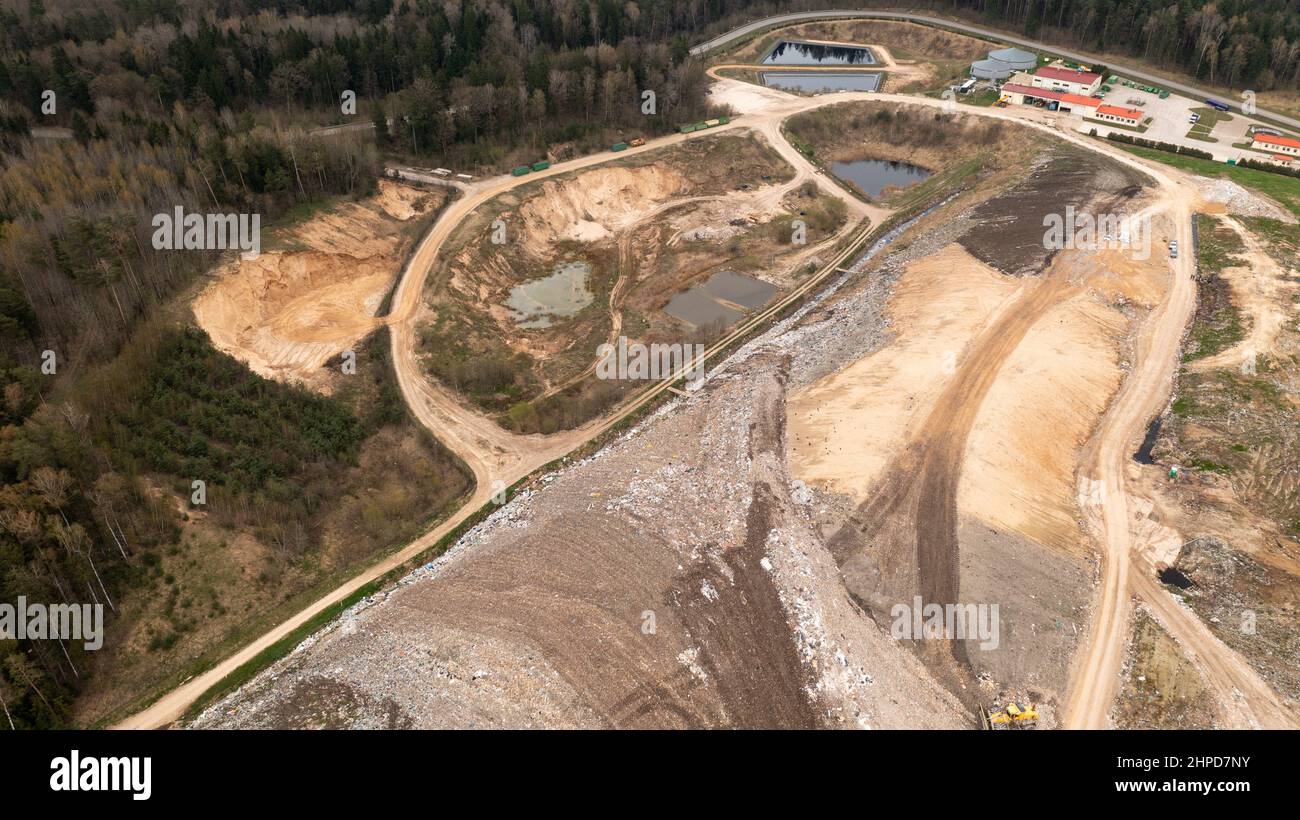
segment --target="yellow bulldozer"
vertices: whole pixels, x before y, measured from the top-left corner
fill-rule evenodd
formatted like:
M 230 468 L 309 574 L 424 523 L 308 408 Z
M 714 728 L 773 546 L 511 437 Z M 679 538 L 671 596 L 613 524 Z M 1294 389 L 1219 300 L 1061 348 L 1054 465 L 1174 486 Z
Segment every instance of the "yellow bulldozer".
M 1040 715 L 1032 704 L 1022 706 L 1014 701 L 1009 701 L 1005 707 L 995 712 L 982 709 L 984 728 L 993 730 L 1008 729 L 1021 729 L 1036 728 Z

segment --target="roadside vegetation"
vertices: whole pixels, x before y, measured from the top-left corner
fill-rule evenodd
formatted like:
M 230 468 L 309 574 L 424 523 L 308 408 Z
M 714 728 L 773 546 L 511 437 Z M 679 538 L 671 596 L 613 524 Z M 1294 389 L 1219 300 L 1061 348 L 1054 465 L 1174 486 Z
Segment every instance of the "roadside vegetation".
M 1223 226 L 1212 216 L 1198 215 L 1198 263 L 1197 267 L 1198 293 L 1197 311 L 1189 335 L 1189 340 L 1184 353 L 1184 359 L 1189 361 L 1214 355 L 1240 342 L 1245 333 L 1244 320 L 1238 307 L 1233 304 L 1228 286 L 1222 277 L 1223 269 L 1243 262 L 1233 255 L 1243 250 L 1244 244 L 1234 231 Z
M 1211 160 L 1168 153 L 1164 151 L 1118 143 L 1124 150 L 1141 157 L 1175 167 L 1198 175 L 1217 178 L 1227 178 L 1243 186 L 1267 195 L 1300 217 L 1300 178 L 1238 165 L 1229 165 Z
M 1239 345 L 1250 328 L 1221 274 L 1225 268 L 1250 264 L 1238 256 L 1244 247 L 1238 235 L 1211 216 L 1198 216 L 1198 308 L 1188 332 L 1171 420 L 1161 431 L 1159 460 L 1188 467 L 1203 474 L 1219 475 L 1251 510 L 1274 522 L 1279 530 L 1300 538 L 1300 487 L 1294 477 L 1299 466 L 1296 434 L 1297 411 L 1292 396 L 1300 366 L 1300 326 L 1293 322 L 1283 328 L 1270 350 L 1250 351 L 1243 363 L 1211 368 L 1196 366 L 1199 361 Z

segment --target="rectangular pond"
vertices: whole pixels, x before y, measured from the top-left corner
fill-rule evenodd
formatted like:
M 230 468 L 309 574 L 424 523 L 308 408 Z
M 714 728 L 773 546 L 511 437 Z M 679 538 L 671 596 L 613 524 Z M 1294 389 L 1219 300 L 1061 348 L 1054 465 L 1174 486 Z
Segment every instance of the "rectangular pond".
M 762 60 L 762 64 L 791 66 L 796 65 L 839 66 L 862 65 L 874 65 L 876 61 L 873 53 L 869 48 L 858 46 L 850 46 L 790 40 L 779 40 Z
M 883 75 L 879 73 L 863 72 L 804 72 L 760 72 L 759 76 L 764 85 L 789 90 L 816 93 L 835 91 L 878 91 Z
M 696 327 L 704 326 L 719 322 L 725 327 L 729 327 L 741 319 L 751 309 L 763 306 L 777 291 L 776 287 L 764 281 L 726 270 L 712 274 L 708 280 L 674 296 L 665 307 L 665 311 L 670 315 Z

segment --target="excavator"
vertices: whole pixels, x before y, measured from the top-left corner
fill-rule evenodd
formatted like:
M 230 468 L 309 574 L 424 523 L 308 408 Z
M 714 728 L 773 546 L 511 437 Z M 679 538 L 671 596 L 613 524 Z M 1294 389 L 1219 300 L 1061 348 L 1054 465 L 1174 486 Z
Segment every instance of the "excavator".
M 1004 708 L 996 712 L 991 712 L 982 709 L 984 728 L 995 730 L 1005 729 L 1036 728 L 1040 715 L 1031 703 L 1023 707 L 1014 701 L 1009 701 Z

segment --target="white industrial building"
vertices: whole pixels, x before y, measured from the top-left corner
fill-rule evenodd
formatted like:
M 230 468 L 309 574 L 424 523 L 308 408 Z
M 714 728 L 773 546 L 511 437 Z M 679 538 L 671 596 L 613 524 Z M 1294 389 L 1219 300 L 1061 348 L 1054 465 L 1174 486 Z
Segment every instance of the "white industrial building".
M 1097 93 L 1100 88 L 1102 78 L 1100 74 L 1057 66 L 1045 66 L 1032 75 L 1031 84 L 1035 87 L 1058 92 L 1087 96 Z

